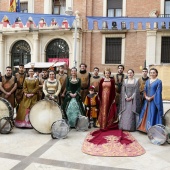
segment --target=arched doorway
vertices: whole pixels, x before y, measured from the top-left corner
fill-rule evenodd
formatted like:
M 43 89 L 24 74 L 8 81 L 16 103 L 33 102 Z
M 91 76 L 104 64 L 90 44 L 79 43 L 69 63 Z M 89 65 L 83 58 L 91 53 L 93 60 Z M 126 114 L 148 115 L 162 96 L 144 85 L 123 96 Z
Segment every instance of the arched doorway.
M 26 41 L 22 40 L 18 41 L 13 45 L 11 52 L 11 65 L 12 67 L 15 66 L 19 65 L 21 63 L 26 64 L 31 61 L 31 49 L 29 45 Z
M 46 51 L 46 59 L 47 63 L 49 60 L 49 62 L 60 61 L 65 61 L 68 65 L 69 57 L 69 47 L 66 41 L 62 39 L 54 39 L 56 40 L 52 40 L 48 45 Z

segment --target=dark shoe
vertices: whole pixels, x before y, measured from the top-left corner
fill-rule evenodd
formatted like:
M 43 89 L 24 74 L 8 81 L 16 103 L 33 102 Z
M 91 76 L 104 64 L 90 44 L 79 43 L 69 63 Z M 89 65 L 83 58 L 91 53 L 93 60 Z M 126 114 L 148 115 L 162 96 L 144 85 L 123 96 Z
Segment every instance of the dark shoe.
M 95 125 L 93 125 L 94 128 L 99 128 Z

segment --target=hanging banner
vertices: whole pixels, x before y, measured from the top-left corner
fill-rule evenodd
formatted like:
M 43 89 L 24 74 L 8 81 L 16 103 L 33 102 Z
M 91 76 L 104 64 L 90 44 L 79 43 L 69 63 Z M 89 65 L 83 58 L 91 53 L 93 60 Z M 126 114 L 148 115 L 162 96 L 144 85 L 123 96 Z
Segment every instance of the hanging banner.
M 166 100 L 170 101 L 170 76 L 167 75 L 170 75 L 170 65 L 166 64 L 168 65 L 153 65 L 149 67 L 149 69 L 154 68 L 156 68 L 158 71 L 158 77 L 161 81 L 162 79 L 162 88 L 163 86 L 162 90 L 163 88 L 162 92 L 162 96 L 163 100 Z
M 55 61 L 60 62 L 65 62 L 69 67 L 69 58 L 48 58 L 48 62 L 57 62 Z

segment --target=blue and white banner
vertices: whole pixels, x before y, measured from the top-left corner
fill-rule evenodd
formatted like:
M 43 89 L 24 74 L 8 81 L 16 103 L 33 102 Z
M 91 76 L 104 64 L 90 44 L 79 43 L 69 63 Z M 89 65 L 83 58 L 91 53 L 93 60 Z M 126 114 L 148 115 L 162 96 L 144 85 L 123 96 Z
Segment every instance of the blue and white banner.
M 0 12 L 0 22 L 2 21 L 4 17 L 7 17 L 11 25 L 15 23 L 16 19 L 16 18 L 20 18 L 22 23 L 23 23 L 25 26 L 27 22 L 30 17 L 32 18 L 34 23 L 35 23 L 37 26 L 42 18 L 43 18 L 45 23 L 46 23 L 46 25 L 50 26 L 53 19 L 54 20 L 55 20 L 59 26 L 62 26 L 62 22 L 66 19 L 70 27 L 72 26 L 75 19 L 75 16 L 59 15 L 42 14 L 27 13 L 11 12 Z
M 88 23 L 88 28 L 89 30 L 93 30 L 94 26 L 94 22 L 97 22 L 98 24 L 98 29 L 101 30 L 103 29 L 103 23 L 106 22 L 108 27 L 108 29 L 112 29 L 112 23 L 115 22 L 116 24 L 117 29 L 120 30 L 122 29 L 122 22 L 125 26 L 126 24 L 126 29 L 129 30 L 130 28 L 130 24 L 133 23 L 133 29 L 138 29 L 138 24 L 141 23 L 142 25 L 142 29 L 145 30 L 146 28 L 146 24 L 149 23 L 150 25 L 150 29 L 154 29 L 154 23 L 157 23 L 158 25 L 158 29 L 162 29 L 162 24 L 165 23 L 166 29 L 170 29 L 169 28 L 170 17 L 165 18 L 161 17 L 128 17 L 89 17 L 91 16 L 87 17 Z

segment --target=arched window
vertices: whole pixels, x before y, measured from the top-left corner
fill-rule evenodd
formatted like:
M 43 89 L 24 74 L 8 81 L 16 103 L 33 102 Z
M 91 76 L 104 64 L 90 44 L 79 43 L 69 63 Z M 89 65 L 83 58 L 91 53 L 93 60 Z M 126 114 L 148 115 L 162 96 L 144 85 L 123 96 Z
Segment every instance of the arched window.
M 56 40 L 52 40 L 48 45 L 46 51 L 46 61 L 49 61 L 50 58 L 57 58 L 55 59 L 59 58 L 57 59 L 64 58 L 62 59 L 67 58 L 68 60 L 69 56 L 69 49 L 68 45 L 66 41 L 62 39 L 54 39 Z
M 21 63 L 26 64 L 31 61 L 31 49 L 29 45 L 26 41 L 22 40 L 21 40 L 19 41 L 18 41 L 13 45 L 11 53 L 11 65 L 12 67 L 15 66 L 19 65 Z

